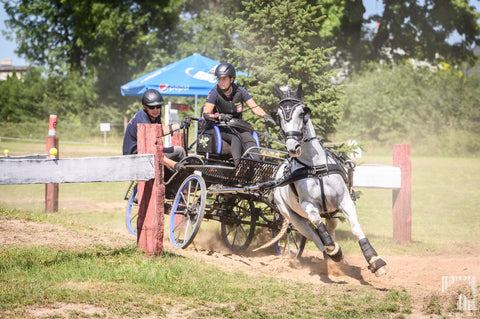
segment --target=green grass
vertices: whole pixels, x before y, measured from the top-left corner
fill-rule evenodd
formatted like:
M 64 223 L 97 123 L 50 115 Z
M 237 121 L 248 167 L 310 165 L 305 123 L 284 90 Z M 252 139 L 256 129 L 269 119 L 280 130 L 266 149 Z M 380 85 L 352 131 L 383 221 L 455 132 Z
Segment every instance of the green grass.
M 14 249 L 5 248 L 0 251 L 0 313 L 3 318 L 27 316 L 26 309 L 32 305 L 40 306 L 58 302 L 95 305 L 112 315 L 134 318 L 165 315 L 173 307 L 185 310 L 190 318 L 317 318 L 320 313 L 326 318 L 382 318 L 390 314 L 410 313 L 410 299 L 404 290 L 379 291 L 369 287 L 351 287 L 346 291 L 334 285 L 330 287 L 284 281 L 262 276 L 253 276 L 240 272 L 226 272 L 214 266 L 203 264 L 166 252 L 159 258 L 148 258 L 131 246 L 115 249 L 99 246 L 94 249 L 74 251 L 53 250 L 41 247 Z M 101 313 L 91 317 L 104 317 Z

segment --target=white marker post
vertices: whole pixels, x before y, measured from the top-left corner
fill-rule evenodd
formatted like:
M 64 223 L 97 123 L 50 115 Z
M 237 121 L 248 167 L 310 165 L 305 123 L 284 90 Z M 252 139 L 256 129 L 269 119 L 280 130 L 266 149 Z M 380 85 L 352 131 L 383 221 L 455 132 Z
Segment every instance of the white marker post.
M 110 131 L 110 123 L 101 123 L 100 125 L 100 129 L 104 134 L 104 146 L 106 146 L 107 135 L 108 134 L 106 133 Z

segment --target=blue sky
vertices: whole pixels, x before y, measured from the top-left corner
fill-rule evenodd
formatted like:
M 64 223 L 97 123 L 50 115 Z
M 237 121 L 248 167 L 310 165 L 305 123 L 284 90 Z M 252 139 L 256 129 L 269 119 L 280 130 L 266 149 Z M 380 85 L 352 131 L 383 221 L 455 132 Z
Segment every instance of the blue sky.
M 0 4 L 0 59 L 8 58 L 12 59 L 12 64 L 15 66 L 26 66 L 26 61 L 22 58 L 18 57 L 14 52 L 16 48 L 16 43 L 12 41 L 7 41 L 2 31 L 6 30 L 5 21 L 8 17 L 4 9 L 3 4 Z
M 7 58 L 12 59 L 12 64 L 15 66 L 22 66 L 27 65 L 27 62 L 22 58 L 16 55 L 14 51 L 16 48 L 16 43 L 13 41 L 7 41 L 5 37 L 1 31 L 7 30 L 4 22 L 7 17 L 7 15 L 4 9 L 3 5 L 0 5 L 0 59 Z M 376 13 L 381 13 L 383 10 L 382 0 L 365 0 L 363 3 L 366 8 L 366 12 L 365 17 L 369 16 Z M 475 6 L 480 11 L 480 0 L 469 0 L 470 5 Z

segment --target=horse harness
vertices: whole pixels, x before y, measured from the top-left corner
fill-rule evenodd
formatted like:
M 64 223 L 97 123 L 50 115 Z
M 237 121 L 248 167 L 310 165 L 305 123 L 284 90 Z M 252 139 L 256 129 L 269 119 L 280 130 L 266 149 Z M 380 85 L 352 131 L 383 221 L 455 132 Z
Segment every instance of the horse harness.
M 260 188 L 267 189 L 289 185 L 294 194 L 298 197 L 298 192 L 295 187 L 294 182 L 302 179 L 311 178 L 317 178 L 320 183 L 323 210 L 322 217 L 332 218 L 339 210 L 329 213 L 327 210 L 323 177 L 330 175 L 337 174 L 341 175 L 346 185 L 348 186 L 352 199 L 355 200 L 356 196 L 352 188 L 353 182 L 353 177 L 354 165 L 353 161 L 347 160 L 342 157 L 331 150 L 325 149 L 328 158 L 329 154 L 334 159 L 336 163 L 330 163 L 314 166 L 309 166 L 296 158 L 291 158 L 301 164 L 303 166 L 291 172 L 289 165 L 284 172 L 284 176 L 280 179 L 263 183 Z
M 304 167 L 295 170 L 285 177 L 285 181 L 287 181 L 291 189 L 298 198 L 298 193 L 295 186 L 294 182 L 302 179 L 309 178 L 316 178 L 319 180 L 321 192 L 323 212 L 323 217 L 332 217 L 339 211 L 337 210 L 331 213 L 329 213 L 327 209 L 325 192 L 324 187 L 324 177 L 335 174 L 341 175 L 345 183 L 348 185 L 348 178 L 346 173 L 344 169 L 339 165 L 335 163 L 324 164 L 316 166 L 306 166 L 301 163 Z M 299 162 L 296 158 L 295 160 Z

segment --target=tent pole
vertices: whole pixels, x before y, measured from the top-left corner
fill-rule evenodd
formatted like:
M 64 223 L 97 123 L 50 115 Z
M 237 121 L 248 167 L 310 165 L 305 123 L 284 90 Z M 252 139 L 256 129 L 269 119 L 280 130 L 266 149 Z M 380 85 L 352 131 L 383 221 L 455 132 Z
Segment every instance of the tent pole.
M 198 109 L 197 104 L 198 100 L 198 96 L 199 95 L 195 94 L 195 117 L 199 118 L 198 113 Z M 198 137 L 197 136 L 198 125 L 198 121 L 193 121 L 195 122 L 194 131 L 194 138 Z M 196 151 L 195 149 L 195 153 L 196 155 Z

